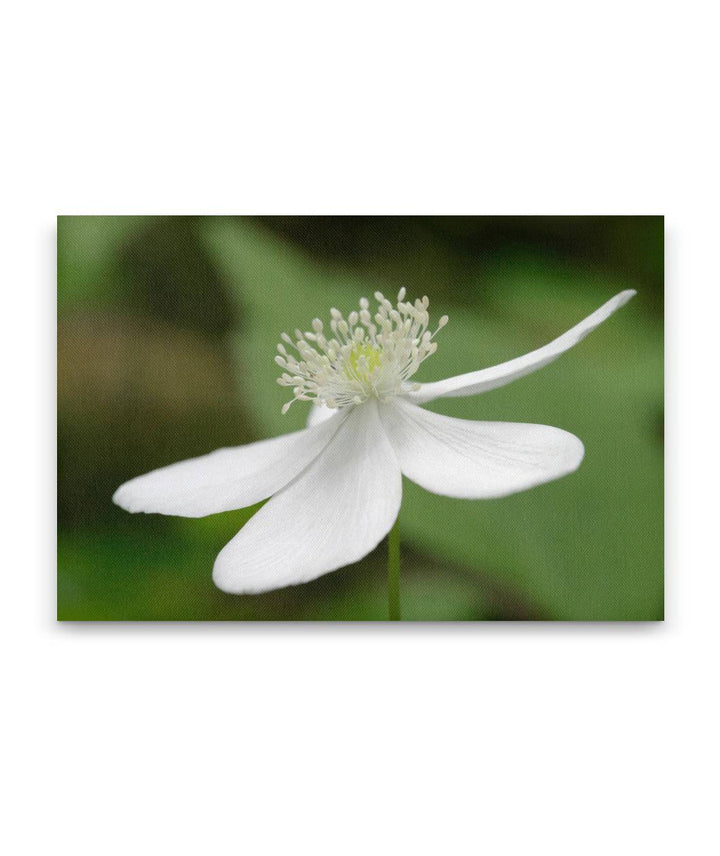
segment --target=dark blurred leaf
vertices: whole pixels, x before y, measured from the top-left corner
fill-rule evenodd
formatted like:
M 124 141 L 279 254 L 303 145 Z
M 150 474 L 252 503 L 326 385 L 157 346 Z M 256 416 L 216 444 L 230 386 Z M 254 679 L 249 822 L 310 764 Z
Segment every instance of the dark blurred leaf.
M 237 301 L 231 303 L 226 293 L 225 284 L 212 263 L 198 234 L 202 218 L 190 217 L 147 218 L 148 225 L 123 247 L 119 260 L 119 273 L 127 284 L 127 298 L 136 310 L 170 322 L 176 326 L 211 336 L 222 336 L 238 326 L 239 308 Z
M 123 295 L 122 283 L 118 271 L 119 258 L 124 245 L 148 225 L 149 218 L 138 217 L 59 216 L 57 246 L 58 304 L 60 311 L 66 307 L 99 306 L 118 301 Z

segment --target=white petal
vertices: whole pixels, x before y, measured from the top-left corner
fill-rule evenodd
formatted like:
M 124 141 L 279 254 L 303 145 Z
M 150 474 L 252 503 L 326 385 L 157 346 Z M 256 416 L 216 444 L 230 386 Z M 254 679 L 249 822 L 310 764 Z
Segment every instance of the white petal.
M 500 387 L 537 370 L 548 364 L 575 345 L 632 298 L 637 292 L 633 290 L 627 290 L 620 293 L 574 327 L 550 343 L 525 355 L 486 369 L 468 373 L 431 383 L 421 384 L 419 389 L 407 393 L 406 397 L 417 404 L 425 403 L 440 397 L 456 397 L 473 395 Z
M 376 401 L 370 401 L 353 408 L 331 441 L 310 467 L 259 510 L 218 556 L 214 566 L 213 579 L 219 588 L 230 593 L 257 593 L 308 581 L 358 560 L 371 551 L 389 531 L 399 512 L 402 491 L 399 465 L 380 423 Z
M 424 488 L 434 493 L 458 498 L 485 499 L 506 496 L 558 478 L 577 469 L 584 455 L 583 444 L 577 437 L 561 429 L 543 425 L 516 423 L 478 422 L 441 416 L 396 398 L 392 403 L 381 406 L 381 420 L 399 460 L 403 474 Z
M 336 418 L 319 426 L 238 447 L 220 449 L 206 455 L 174 464 L 135 478 L 122 485 L 114 494 L 113 501 L 127 511 L 198 517 L 248 506 L 268 497 L 287 484 L 312 462 L 328 443 L 344 420 L 346 414 L 337 414 Z
M 310 427 L 320 424 L 329 419 L 334 415 L 338 413 L 338 410 L 333 408 L 328 408 L 324 403 L 311 406 L 307 418 L 307 426 Z

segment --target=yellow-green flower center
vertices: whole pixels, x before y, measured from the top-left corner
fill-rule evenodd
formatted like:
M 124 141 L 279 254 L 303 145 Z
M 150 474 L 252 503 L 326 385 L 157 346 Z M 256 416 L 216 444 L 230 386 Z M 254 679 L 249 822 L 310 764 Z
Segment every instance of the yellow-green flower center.
M 348 355 L 344 370 L 345 375 L 351 380 L 358 380 L 361 382 L 366 382 L 370 380 L 374 372 L 380 365 L 380 349 L 369 342 L 368 341 L 355 343 Z

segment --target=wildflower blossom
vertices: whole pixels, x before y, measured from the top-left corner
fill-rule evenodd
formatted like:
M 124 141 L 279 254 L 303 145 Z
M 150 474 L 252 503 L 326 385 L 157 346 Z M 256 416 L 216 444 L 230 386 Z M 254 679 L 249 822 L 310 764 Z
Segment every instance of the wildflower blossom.
M 505 496 L 562 477 L 578 468 L 585 452 L 581 440 L 564 430 L 544 425 L 463 420 L 439 415 L 419 406 L 438 398 L 474 395 L 505 385 L 550 363 L 582 339 L 636 294 L 630 290 L 620 293 L 566 333 L 544 347 L 500 365 L 430 383 L 416 383 L 412 379 L 421 364 L 437 350 L 436 335 L 449 321 L 444 315 L 431 333 L 427 297 L 409 302 L 402 288 L 394 305 L 378 292 L 374 312 L 364 297 L 347 317 L 331 308 L 328 330 L 320 319 L 313 319 L 311 331 L 283 334 L 276 359 L 282 373 L 277 382 L 293 391 L 282 412 L 298 401 L 313 402 L 306 429 L 174 464 L 128 481 L 115 492 L 114 501 L 128 511 L 198 517 L 248 506 L 271 497 L 217 556 L 212 577 L 219 588 L 232 593 L 256 593 L 304 582 L 361 559 L 381 541 L 396 520 L 401 503 L 403 475 L 433 493 L 459 498 L 487 499 Z

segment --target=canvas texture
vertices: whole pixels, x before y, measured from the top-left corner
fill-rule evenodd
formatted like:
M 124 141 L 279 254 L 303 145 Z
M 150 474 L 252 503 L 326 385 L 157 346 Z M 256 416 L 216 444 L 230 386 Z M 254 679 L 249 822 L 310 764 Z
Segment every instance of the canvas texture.
M 72 621 L 386 621 L 398 596 L 402 621 L 658 621 L 663 615 L 663 217 L 165 217 L 61 216 L 58 220 L 58 619 Z M 442 395 L 393 408 L 385 391 L 308 430 L 312 401 L 293 400 L 293 386 L 278 385 L 280 333 L 313 332 L 313 319 L 321 319 L 328 334 L 332 308 L 348 316 L 379 291 L 395 306 L 400 288 L 413 300 L 429 297 L 430 333 L 449 316 L 432 340 L 438 344 L 410 380 L 426 385 L 515 360 L 559 338 L 620 293 L 637 292 L 548 365 L 472 394 Z M 373 378 L 380 346 L 357 344 L 331 390 L 339 396 L 350 373 Z M 231 450 L 159 483 L 132 487 L 131 479 L 221 449 Z M 295 432 L 306 432 L 257 453 L 236 448 Z M 467 429 L 467 423 L 515 423 L 527 428 Z M 399 544 L 399 577 L 394 566 L 393 536 Z M 310 391 L 320 375 L 308 369 Z

